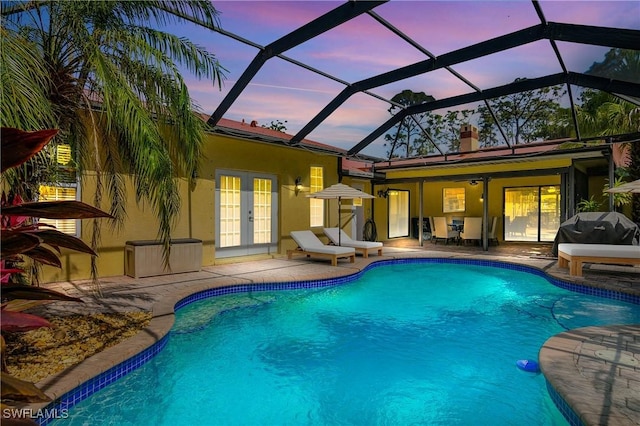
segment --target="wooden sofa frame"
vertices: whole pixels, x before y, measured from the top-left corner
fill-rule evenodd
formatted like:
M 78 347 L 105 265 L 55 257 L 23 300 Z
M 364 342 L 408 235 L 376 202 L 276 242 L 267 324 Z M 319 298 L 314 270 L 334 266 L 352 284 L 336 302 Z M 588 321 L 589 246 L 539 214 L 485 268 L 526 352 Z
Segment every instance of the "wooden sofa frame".
M 569 268 L 569 272 L 571 276 L 582 276 L 582 271 L 583 263 L 611 264 L 622 265 L 640 265 L 640 258 L 609 257 L 607 256 L 578 256 L 565 253 L 558 249 L 558 266 L 562 268 Z

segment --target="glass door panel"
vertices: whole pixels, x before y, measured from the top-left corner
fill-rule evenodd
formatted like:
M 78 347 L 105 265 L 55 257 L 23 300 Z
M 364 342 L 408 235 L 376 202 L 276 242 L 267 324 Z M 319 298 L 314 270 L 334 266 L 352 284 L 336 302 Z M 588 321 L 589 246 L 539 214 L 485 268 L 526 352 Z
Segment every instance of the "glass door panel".
M 220 219 L 219 223 L 220 229 L 219 247 L 227 247 L 240 245 L 241 241 L 241 206 L 240 202 L 241 192 L 241 181 L 240 177 L 232 176 L 220 176 Z
M 505 240 L 510 241 L 538 241 L 537 229 L 538 229 L 537 217 L 538 201 L 538 187 L 526 187 L 524 188 L 509 188 L 505 189 L 505 216 L 504 220 L 505 226 Z
M 270 243 L 272 239 L 271 227 L 272 219 L 272 183 L 271 179 L 255 178 L 253 180 L 253 242 L 256 244 Z
M 560 225 L 561 209 L 560 186 L 544 186 L 540 188 L 540 241 L 554 241 L 556 235 Z
M 388 194 L 388 228 L 389 238 L 401 237 L 405 237 L 409 236 L 409 191 L 403 190 L 390 190 Z
M 504 193 L 504 240 L 509 241 L 553 241 L 559 226 L 560 210 L 561 206 L 560 199 L 560 186 L 552 186 L 505 188 Z

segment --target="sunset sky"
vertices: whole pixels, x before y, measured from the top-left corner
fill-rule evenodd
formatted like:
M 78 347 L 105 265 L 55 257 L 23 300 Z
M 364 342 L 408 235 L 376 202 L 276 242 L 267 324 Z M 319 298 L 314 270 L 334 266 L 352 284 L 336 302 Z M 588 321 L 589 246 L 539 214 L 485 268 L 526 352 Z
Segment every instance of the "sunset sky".
M 530 1 L 413 1 L 393 0 L 372 10 L 435 56 L 541 23 Z M 354 82 L 427 59 L 426 54 L 406 43 L 367 14 L 359 17 L 283 54 L 349 83 Z M 260 125 L 268 125 L 272 121 L 286 121 L 287 133 L 295 134 L 343 89 L 344 85 L 274 57 L 267 62 L 228 111 L 224 118 L 249 121 L 257 120 Z M 330 1 L 213 1 L 220 14 L 220 28 L 262 46 L 267 45 L 343 3 Z M 538 42 L 454 66 L 455 70 L 481 89 L 507 84 L 520 77 L 534 78 L 562 71 L 548 40 Z M 214 53 L 227 71 L 222 91 L 208 81 L 200 81 L 187 75 L 191 94 L 205 113 L 212 114 L 258 51 L 256 48 L 210 30 L 182 24 L 166 30 L 189 38 Z M 309 135 L 309 139 L 349 149 L 390 117 L 387 103 L 367 94 L 356 94 Z M 640 30 L 640 1 L 540 1 L 546 21 Z M 439 70 L 370 90 L 387 100 L 405 89 L 427 93 L 438 99 L 473 92 L 471 88 L 446 70 Z M 601 62 L 609 48 L 557 42 L 569 71 L 584 72 L 595 62 Z M 383 157 L 386 151 L 379 139 L 362 153 Z M 462 108 L 472 108 L 476 105 L 466 105 Z

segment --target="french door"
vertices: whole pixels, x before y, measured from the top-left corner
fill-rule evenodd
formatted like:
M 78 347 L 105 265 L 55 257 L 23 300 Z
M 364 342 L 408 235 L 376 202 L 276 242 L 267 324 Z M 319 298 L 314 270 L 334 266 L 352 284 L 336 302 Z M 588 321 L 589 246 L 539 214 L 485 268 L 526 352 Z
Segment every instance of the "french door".
M 219 258 L 257 254 L 270 253 L 277 251 L 277 204 L 277 181 L 276 176 L 256 173 L 223 170 L 216 172 L 215 208 L 216 212 L 216 257 Z

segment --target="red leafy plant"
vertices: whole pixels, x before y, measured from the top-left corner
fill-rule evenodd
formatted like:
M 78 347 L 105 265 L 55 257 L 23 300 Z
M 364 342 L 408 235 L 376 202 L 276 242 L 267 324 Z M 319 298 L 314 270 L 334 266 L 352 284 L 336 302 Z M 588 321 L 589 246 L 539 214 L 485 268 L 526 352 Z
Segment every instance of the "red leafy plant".
M 95 252 L 80 239 L 58 231 L 55 227 L 38 222 L 36 218 L 61 219 L 80 219 L 112 216 L 85 203 L 74 201 L 26 202 L 18 194 L 12 194 L 7 197 L 3 190 L 1 201 L 1 285 L 0 330 L 3 336 L 0 336 L 2 364 L 1 372 L 2 402 L 46 402 L 51 399 L 33 384 L 16 378 L 7 373 L 5 362 L 5 333 L 24 332 L 42 327 L 51 327 L 50 323 L 44 318 L 23 311 L 41 304 L 56 300 L 81 302 L 83 300 L 37 286 L 24 284 L 18 279 L 24 271 L 18 267 L 28 258 L 33 261 L 52 266 L 61 267 L 59 256 L 61 248 L 74 250 L 96 256 Z M 20 166 L 39 152 L 58 132 L 57 128 L 31 132 L 11 128 L 1 127 L 2 156 L 1 161 L 2 173 L 9 169 Z

